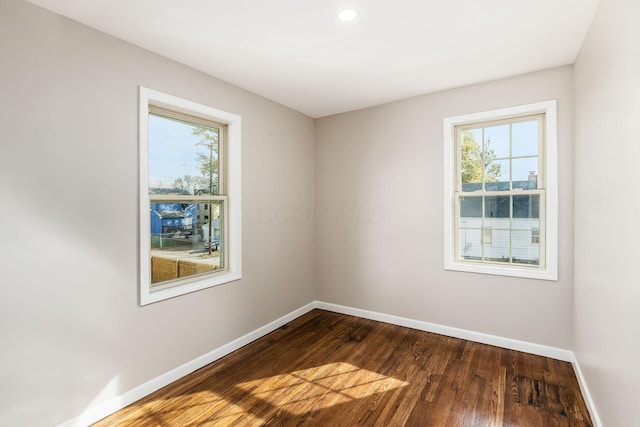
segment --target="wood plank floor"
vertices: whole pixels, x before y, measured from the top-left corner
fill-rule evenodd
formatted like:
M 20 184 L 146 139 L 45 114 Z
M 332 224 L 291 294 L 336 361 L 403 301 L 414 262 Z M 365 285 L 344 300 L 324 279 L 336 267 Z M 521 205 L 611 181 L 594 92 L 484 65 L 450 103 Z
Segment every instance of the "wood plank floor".
M 352 426 L 543 426 L 592 426 L 571 365 L 566 362 L 321 310 L 313 310 L 270 334 L 150 395 L 99 422 L 95 426 Z

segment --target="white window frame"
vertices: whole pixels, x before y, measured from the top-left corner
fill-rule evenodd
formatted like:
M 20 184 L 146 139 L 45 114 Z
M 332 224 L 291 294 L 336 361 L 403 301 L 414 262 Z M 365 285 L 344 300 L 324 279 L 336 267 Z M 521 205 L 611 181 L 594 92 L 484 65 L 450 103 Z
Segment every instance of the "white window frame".
M 241 116 L 144 87 L 139 87 L 139 94 L 139 242 L 139 304 L 142 306 L 237 280 L 242 279 L 241 192 Z M 149 208 L 150 204 L 149 187 L 149 106 L 153 106 L 226 125 L 227 130 L 226 159 L 226 220 L 224 225 L 227 238 L 226 251 L 227 262 L 223 270 L 178 281 L 170 284 L 152 288 L 150 270 L 150 223 Z
M 541 102 L 449 117 L 443 119 L 444 169 L 444 267 L 447 270 L 558 281 L 558 196 L 557 147 L 557 100 Z M 456 165 L 457 159 L 455 130 L 457 126 L 518 117 L 536 114 L 545 114 L 544 145 L 541 149 L 544 154 L 543 168 L 544 186 L 544 200 L 541 200 L 540 207 L 544 210 L 544 227 L 540 227 L 541 238 L 545 243 L 544 260 L 539 267 L 531 266 L 506 265 L 458 260 L 456 256 L 456 235 L 457 213 L 455 208 L 457 169 Z

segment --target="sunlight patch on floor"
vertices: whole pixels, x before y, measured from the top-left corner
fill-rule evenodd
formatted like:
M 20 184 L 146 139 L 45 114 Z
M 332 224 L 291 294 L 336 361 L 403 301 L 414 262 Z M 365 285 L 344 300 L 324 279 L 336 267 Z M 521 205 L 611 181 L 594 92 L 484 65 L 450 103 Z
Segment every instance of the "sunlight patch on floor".
M 238 384 L 237 387 L 249 392 L 254 397 L 297 415 L 370 396 L 408 385 L 408 383 L 342 362 L 338 362 Z
M 136 425 L 152 419 L 160 425 L 174 425 L 178 421 L 182 427 L 201 427 L 207 425 L 216 425 L 225 426 L 230 425 L 239 426 L 252 426 L 261 425 L 264 420 L 247 411 L 245 407 L 233 403 L 220 394 L 208 390 L 183 394 L 178 396 L 155 400 L 141 404 L 135 404 L 123 410 L 121 415 L 129 421 L 131 425 Z

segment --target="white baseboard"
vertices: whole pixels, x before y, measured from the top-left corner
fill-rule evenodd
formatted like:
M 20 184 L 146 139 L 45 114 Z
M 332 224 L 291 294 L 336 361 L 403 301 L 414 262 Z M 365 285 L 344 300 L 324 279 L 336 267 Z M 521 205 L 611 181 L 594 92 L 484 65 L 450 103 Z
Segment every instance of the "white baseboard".
M 315 308 L 316 304 L 312 302 L 241 337 L 210 352 L 184 364 L 102 404 L 88 409 L 72 419 L 62 423 L 57 427 L 84 427 L 96 422 L 171 383 L 197 370 L 264 336 Z
M 57 427 L 83 427 L 94 423 L 194 371 L 203 367 L 260 338 L 316 308 L 406 327 L 500 347 L 552 358 L 572 363 L 582 392 L 591 415 L 595 427 L 602 427 L 598 414 L 579 365 L 573 351 L 503 337 L 411 319 L 324 302 L 314 301 L 235 340 L 178 367 L 100 405 L 89 408 L 76 417 L 61 424 Z
M 602 423 L 596 408 L 595 404 L 588 387 L 584 376 L 576 357 L 574 352 L 574 356 L 572 362 L 581 391 L 586 404 L 588 409 L 590 413 L 591 419 L 594 427 L 602 427 Z
M 316 307 L 322 309 L 383 322 L 438 334 L 467 340 L 515 350 L 565 361 L 570 362 L 574 360 L 573 353 L 569 350 L 562 349 L 493 335 L 462 329 L 421 321 L 390 315 L 359 309 L 323 302 L 316 302 Z

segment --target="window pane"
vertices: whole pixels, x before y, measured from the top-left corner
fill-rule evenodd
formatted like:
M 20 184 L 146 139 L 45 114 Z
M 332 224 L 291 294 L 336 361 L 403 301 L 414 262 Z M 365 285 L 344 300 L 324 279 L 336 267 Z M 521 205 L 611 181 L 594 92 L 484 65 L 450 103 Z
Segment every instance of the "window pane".
M 461 159 L 463 162 L 468 161 L 482 161 L 482 128 L 474 129 L 461 131 L 460 137 L 461 139 Z
M 469 229 L 461 228 L 459 231 L 459 256 L 461 259 L 474 260 L 482 260 L 481 229 Z
M 512 262 L 522 264 L 539 265 L 540 257 L 539 232 L 540 222 L 540 195 L 517 195 L 513 197 L 513 214 L 511 240 L 511 246 Z
M 509 159 L 505 160 L 495 160 L 487 162 L 485 170 L 485 189 L 488 191 L 506 191 L 510 190 L 510 182 Z
M 512 145 L 513 157 L 538 155 L 538 122 L 534 120 L 524 122 L 514 123 L 512 126 Z
M 539 228 L 539 221 L 540 199 L 540 195 L 537 194 L 533 195 L 519 195 L 513 196 L 513 219 L 522 219 L 521 223 L 525 223 L 528 225 L 517 227 L 519 228 Z M 530 226 L 529 224 L 536 224 L 535 227 Z
M 510 157 L 510 145 L 509 124 L 505 125 L 495 126 L 485 128 L 484 133 L 484 143 L 485 157 L 489 159 L 500 158 L 506 158 Z
M 485 216 L 488 222 L 493 218 L 509 218 L 510 216 L 509 204 L 510 196 L 486 196 L 485 199 Z M 492 223 L 491 226 L 494 227 L 502 228 L 502 226 L 497 224 Z M 507 227 L 509 226 L 507 223 Z
M 483 129 L 481 128 L 477 128 L 475 129 L 471 129 L 466 131 L 469 135 L 469 136 L 476 144 L 479 147 L 483 139 L 482 135 Z
M 486 261 L 499 262 L 504 262 L 508 263 L 510 259 L 510 230 L 494 230 L 492 232 L 492 244 L 484 246 L 484 258 Z
M 475 191 L 481 189 L 482 175 L 482 128 L 474 129 L 461 131 L 460 136 L 461 143 L 460 150 L 461 155 L 460 159 L 462 191 Z
M 209 221 L 200 220 L 197 214 L 199 206 L 202 211 L 204 203 L 200 201 L 183 201 L 167 202 L 150 201 L 150 227 L 151 283 L 156 284 L 211 271 L 224 267 L 223 247 L 221 238 L 223 221 L 223 201 L 206 201 L 213 219 Z
M 217 245 L 218 255 L 217 265 L 221 268 L 226 268 L 225 259 L 227 258 L 224 255 L 227 245 L 225 238 L 224 228 L 223 226 L 227 220 L 225 217 L 224 202 L 219 201 L 216 205 L 212 206 L 213 211 L 211 212 L 214 219 L 211 227 L 213 232 L 212 236 L 213 245 L 211 245 L 211 256 L 214 256 L 213 250 Z M 209 227 L 209 223 L 203 225 L 203 228 L 208 229 Z M 205 249 L 210 248 L 206 241 L 205 243 Z M 207 231 L 204 236 L 207 237 L 211 234 Z
M 462 168 L 461 173 L 462 191 L 465 192 L 476 191 L 482 189 L 482 164 L 479 160 L 478 162 L 462 162 Z
M 539 244 L 531 243 L 532 239 L 532 230 L 514 230 L 511 234 L 512 256 L 512 262 L 515 263 L 535 265 L 539 265 L 540 253 Z
M 537 188 L 538 168 L 538 157 L 533 157 L 531 158 L 521 158 L 512 160 L 512 177 L 514 188 L 530 188 L 534 189 Z
M 218 186 L 219 129 L 188 123 L 153 114 L 149 114 L 149 194 L 219 195 Z
M 481 216 L 482 218 L 482 196 L 465 196 L 459 198 L 460 208 L 459 210 L 461 219 L 460 227 L 469 227 L 478 228 L 482 227 Z M 470 221 L 475 218 L 480 220 L 472 224 Z

